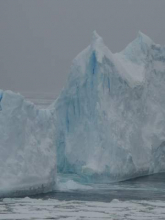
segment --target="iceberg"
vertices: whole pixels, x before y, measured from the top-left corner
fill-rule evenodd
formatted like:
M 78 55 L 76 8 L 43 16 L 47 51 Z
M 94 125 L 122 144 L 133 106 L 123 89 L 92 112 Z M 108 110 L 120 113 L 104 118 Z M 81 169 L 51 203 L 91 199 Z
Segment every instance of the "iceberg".
M 58 98 L 47 109 L 41 109 L 25 99 L 21 95 L 8 91 L 0 91 L 0 195 L 28 195 L 52 191 L 53 189 L 67 188 L 71 185 L 77 189 L 83 183 L 107 183 L 165 171 L 165 51 L 165 47 L 156 44 L 147 36 L 139 32 L 137 38 L 127 46 L 124 50 L 119 53 L 112 53 L 104 43 L 103 39 L 94 31 L 91 44 L 76 57 L 73 61 L 67 83 Z M 62 186 L 56 186 L 58 173 L 61 175 L 71 176 L 73 173 L 74 179 L 69 180 Z M 75 183 L 75 180 L 80 182 L 81 184 Z
M 164 153 L 165 151 L 165 53 L 165 47 L 156 44 L 148 37 L 140 32 L 135 40 L 126 47 L 122 52 L 114 54 L 106 47 L 101 37 L 94 31 L 91 44 L 76 57 L 73 61 L 67 84 L 54 104 L 55 109 L 57 131 L 56 136 L 57 158 L 57 170 L 61 173 L 72 173 L 77 174 L 82 177 L 82 181 L 105 182 L 114 181 L 118 181 L 152 173 L 165 171 Z
M 55 187 L 56 169 L 56 153 L 54 142 L 55 127 L 53 121 L 53 112 L 49 109 L 39 109 L 32 103 L 25 100 L 21 95 L 8 91 L 0 91 L 0 145 L 0 195 L 18 196 L 19 195 L 29 195 L 51 191 Z

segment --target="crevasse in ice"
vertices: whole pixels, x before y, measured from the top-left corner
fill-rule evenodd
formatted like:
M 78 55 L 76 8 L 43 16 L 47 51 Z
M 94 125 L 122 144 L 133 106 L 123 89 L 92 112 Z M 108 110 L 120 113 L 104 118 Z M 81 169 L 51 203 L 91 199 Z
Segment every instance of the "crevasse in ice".
M 165 48 L 155 44 L 149 37 L 140 32 L 135 40 L 127 46 L 125 50 L 119 53 L 113 54 L 105 45 L 102 38 L 94 31 L 92 43 L 74 59 L 71 69 L 67 84 L 59 97 L 54 104 L 56 111 L 56 118 L 57 134 L 56 139 L 58 172 L 67 173 L 75 173 L 81 176 L 85 181 L 90 180 L 97 182 L 119 180 L 125 179 L 157 172 L 165 171 L 165 101 Z

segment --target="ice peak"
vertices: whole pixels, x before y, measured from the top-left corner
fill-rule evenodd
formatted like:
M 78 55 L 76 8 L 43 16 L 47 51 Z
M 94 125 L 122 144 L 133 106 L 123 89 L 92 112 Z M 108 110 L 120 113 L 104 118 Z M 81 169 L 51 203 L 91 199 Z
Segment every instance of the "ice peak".
M 113 55 L 109 49 L 105 45 L 101 36 L 98 35 L 96 31 L 93 31 L 92 40 L 90 45 L 76 56 L 76 57 L 73 61 L 72 70 L 70 76 L 70 80 L 74 79 L 78 77 L 78 73 L 82 75 L 81 76 L 86 74 L 88 72 L 86 71 L 88 67 L 89 61 L 91 61 L 90 65 L 94 65 L 93 66 L 94 69 L 96 64 L 97 63 L 101 64 L 103 60 L 105 57 L 110 60 L 113 60 Z M 77 67 L 80 70 L 78 71 L 77 72 Z
M 97 30 L 93 31 L 93 37 L 92 35 L 93 42 L 98 41 L 96 40 L 102 39 L 102 37 L 98 35 L 99 34 L 95 31 Z
M 138 35 L 136 39 L 137 40 L 139 40 L 139 42 L 142 42 L 148 45 L 151 45 L 153 42 L 149 37 L 140 31 L 139 30 Z
M 98 48 L 104 46 L 104 43 L 102 37 L 98 35 L 99 34 L 95 31 L 93 31 L 92 41 L 91 45 L 94 51 L 97 47 Z
M 146 35 L 140 31 L 139 30 L 137 37 L 130 43 L 128 45 L 124 50 L 124 53 L 128 53 L 128 52 L 130 53 L 131 52 L 130 56 L 131 54 L 131 56 L 134 54 L 131 53 L 135 53 L 138 51 L 138 54 L 141 50 L 142 53 L 146 53 L 149 48 L 150 48 L 152 44 L 154 44 L 152 40 Z
M 133 62 L 141 65 L 142 63 L 144 64 L 146 59 L 147 59 L 149 53 L 151 48 L 154 43 L 149 37 L 140 31 L 139 30 L 137 37 L 130 43 L 128 45 L 124 50 L 119 53 L 119 54 L 123 54 L 125 57 L 127 59 Z
M 112 53 L 111 52 L 108 48 L 104 43 L 103 38 L 100 36 L 99 35 L 96 31 L 93 31 L 92 41 L 90 47 L 91 45 L 91 49 L 93 53 L 94 51 L 96 58 L 96 60 L 101 63 L 104 56 L 109 57 L 107 58 L 111 58 L 112 57 Z

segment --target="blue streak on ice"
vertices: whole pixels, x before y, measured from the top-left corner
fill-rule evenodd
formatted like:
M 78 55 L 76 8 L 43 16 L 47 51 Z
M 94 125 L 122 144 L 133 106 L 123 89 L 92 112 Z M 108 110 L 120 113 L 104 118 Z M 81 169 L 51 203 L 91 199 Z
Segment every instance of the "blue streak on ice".
M 3 97 L 3 93 L 4 92 L 0 91 L 0 112 L 2 110 L 1 103 Z
M 3 92 L 0 92 L 0 103 L 3 97 Z
M 109 94 L 110 92 L 110 79 L 108 77 L 108 84 Z
M 95 74 L 97 61 L 95 52 L 93 52 L 91 60 L 92 73 Z

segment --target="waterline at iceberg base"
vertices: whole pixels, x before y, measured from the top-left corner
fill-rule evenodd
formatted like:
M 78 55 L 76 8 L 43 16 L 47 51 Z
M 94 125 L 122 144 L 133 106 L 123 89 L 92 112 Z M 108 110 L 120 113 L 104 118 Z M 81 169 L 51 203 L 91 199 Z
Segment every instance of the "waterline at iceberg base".
M 106 47 L 101 37 L 94 31 L 91 44 L 74 59 L 71 68 L 67 83 L 57 100 L 46 109 L 39 109 L 34 105 L 28 101 L 24 100 L 22 96 L 8 91 L 1 91 L 0 112 L 0 192 L 11 190 L 24 191 L 24 189 L 38 193 L 36 189 L 38 188 L 40 192 L 47 192 L 55 189 L 57 173 L 66 174 L 77 174 L 79 181 L 85 183 L 89 182 L 98 183 L 118 181 L 148 174 L 164 172 L 165 168 L 165 71 L 165 47 L 156 44 L 148 37 L 140 32 L 135 40 L 126 47 L 122 52 L 114 54 Z

